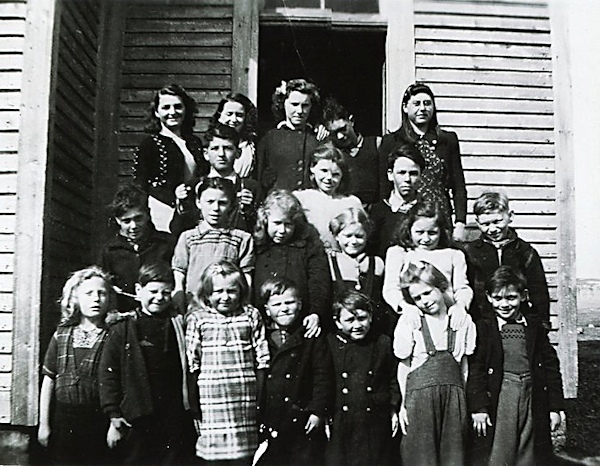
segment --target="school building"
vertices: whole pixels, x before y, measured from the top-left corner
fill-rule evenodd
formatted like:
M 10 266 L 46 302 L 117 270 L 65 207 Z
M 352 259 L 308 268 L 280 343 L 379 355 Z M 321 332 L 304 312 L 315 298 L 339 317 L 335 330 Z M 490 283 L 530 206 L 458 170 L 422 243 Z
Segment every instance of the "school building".
M 399 127 L 401 94 L 416 79 L 430 84 L 437 97 L 440 124 L 458 133 L 470 202 L 485 190 L 502 190 L 511 198 L 519 234 L 540 251 L 548 279 L 552 301 L 553 340 L 558 346 L 567 397 L 577 396 L 576 286 L 576 243 L 590 246 L 579 254 L 585 257 L 587 278 L 600 279 L 600 258 L 587 225 L 586 238 L 579 238 L 575 207 L 597 199 L 597 185 L 575 192 L 576 178 L 589 176 L 586 167 L 599 164 L 598 147 L 576 143 L 574 122 L 579 121 L 584 138 L 598 129 L 577 113 L 576 103 L 589 110 L 600 102 L 599 94 L 579 93 L 573 101 L 574 56 L 586 73 L 590 67 L 576 44 L 582 43 L 589 56 L 600 42 L 597 27 L 575 33 L 569 26 L 585 20 L 586 12 L 563 0 L 122 0 L 0 0 L 0 433 L 26 436 L 38 422 L 40 362 L 59 315 L 57 300 L 68 273 L 91 263 L 106 234 L 106 207 L 119 182 L 131 174 L 133 150 L 142 138 L 145 114 L 154 91 L 170 81 L 183 85 L 199 103 L 196 131 L 204 131 L 219 99 L 230 90 L 247 94 L 259 107 L 262 128 L 270 126 L 270 93 L 282 79 L 309 77 L 327 94 L 333 94 L 354 111 L 357 129 L 365 134 L 378 134 Z M 600 225 L 598 214 L 590 211 L 591 219 Z

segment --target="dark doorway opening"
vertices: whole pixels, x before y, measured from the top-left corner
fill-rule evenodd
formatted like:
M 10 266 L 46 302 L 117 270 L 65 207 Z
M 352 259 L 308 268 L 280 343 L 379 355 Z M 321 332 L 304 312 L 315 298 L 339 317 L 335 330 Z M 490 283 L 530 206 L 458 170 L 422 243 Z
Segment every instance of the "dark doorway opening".
M 259 37 L 259 90 L 258 94 L 259 126 L 263 133 L 275 125 L 271 111 L 271 96 L 275 88 L 283 80 L 305 77 L 311 80 L 320 87 L 322 100 L 329 96 L 335 97 L 353 114 L 357 130 L 366 135 L 379 135 L 382 131 L 382 118 L 383 96 L 382 69 L 385 58 L 385 30 L 337 30 L 330 27 L 314 27 L 296 25 L 261 25 Z

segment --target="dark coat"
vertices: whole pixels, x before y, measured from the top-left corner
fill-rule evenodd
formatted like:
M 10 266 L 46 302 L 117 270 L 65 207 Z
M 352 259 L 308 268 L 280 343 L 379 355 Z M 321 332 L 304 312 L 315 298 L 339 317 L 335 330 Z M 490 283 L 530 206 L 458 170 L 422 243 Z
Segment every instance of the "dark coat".
M 372 206 L 369 216 L 373 227 L 372 232 L 369 237 L 368 250 L 370 254 L 379 256 L 384 259 L 388 248 L 395 244 L 395 236 L 400 224 L 408 217 L 408 214 L 401 212 L 392 212 L 391 208 L 387 200 L 381 200 Z
M 400 393 L 397 378 L 397 360 L 393 354 L 391 339 L 386 335 L 374 335 L 372 331 L 363 341 L 354 342 L 341 333 L 337 332 L 327 336 L 327 341 L 334 361 L 335 397 L 330 441 L 327 454 L 327 464 L 338 466 L 349 464 L 358 465 L 385 465 L 390 463 L 390 454 L 392 446 L 391 427 L 391 413 L 399 411 Z
M 133 175 L 135 182 L 141 186 L 147 193 L 164 203 L 173 207 L 175 206 L 175 188 L 185 182 L 185 161 L 184 156 L 175 142 L 169 137 L 158 134 L 154 134 L 145 138 L 138 147 L 134 159 Z M 185 138 L 187 148 L 194 157 L 197 167 L 194 176 L 199 177 L 206 175 L 210 168 L 203 155 L 201 140 L 193 135 Z
M 549 418 L 549 412 L 558 412 L 564 409 L 564 402 L 559 361 L 555 350 L 550 343 L 544 327 L 535 319 L 526 318 L 526 344 L 532 382 L 532 410 L 536 459 L 536 464 L 547 465 L 552 452 Z M 469 357 L 469 374 L 467 382 L 467 400 L 469 412 L 489 412 L 493 426 L 495 424 L 497 409 L 511 409 L 511 406 L 497 406 L 502 383 L 504 356 L 501 336 L 495 316 L 480 319 L 477 325 L 477 338 L 476 349 L 473 355 Z M 474 450 L 472 456 L 476 460 L 485 460 L 491 450 L 494 426 L 487 436 L 473 441 Z
M 254 302 L 258 309 L 262 309 L 264 304 L 259 297 L 260 286 L 269 278 L 276 277 L 284 277 L 294 282 L 300 291 L 305 315 L 315 313 L 320 316 L 321 325 L 328 329 L 331 325 L 331 278 L 326 253 L 316 231 L 310 225 L 288 244 L 277 244 L 270 242 L 256 247 L 256 261 L 253 284 L 254 296 Z
M 474 292 L 474 298 L 471 307 L 471 313 L 476 321 L 480 316 L 493 315 L 492 311 L 485 295 L 485 283 L 495 270 L 502 265 L 509 266 L 523 274 L 526 278 L 531 312 L 527 306 L 524 313 L 530 312 L 538 316 L 549 329 L 550 300 L 546 278 L 541 260 L 536 250 L 527 242 L 519 238 L 514 230 L 510 230 L 511 240 L 501 248 L 501 263 L 498 257 L 498 251 L 494 245 L 486 241 L 481 237 L 464 245 L 468 267 L 468 278 Z
M 266 380 L 266 399 L 264 403 L 262 420 L 269 432 L 278 431 L 278 437 L 270 440 L 269 450 L 261 464 L 294 464 L 301 465 L 322 462 L 325 436 L 323 427 L 333 399 L 333 363 L 324 337 L 305 339 L 303 335 L 304 329 L 300 324 L 296 328 L 282 346 L 277 348 L 270 337 L 268 337 L 271 356 L 270 368 Z M 309 437 L 305 434 L 304 427 L 311 413 L 320 417 L 322 423 Z
M 99 254 L 98 265 L 111 275 L 114 284 L 127 293 L 135 294 L 135 284 L 138 279 L 139 270 L 142 265 L 158 261 L 164 261 L 170 264 L 175 244 L 171 234 L 157 231 L 153 227 L 146 238 L 140 245 L 137 251 L 124 237 L 118 234 L 106 243 Z M 117 309 L 121 311 L 132 310 L 139 306 L 138 301 L 118 293 L 117 298 Z
M 443 181 L 447 191 L 451 191 L 456 222 L 466 223 L 467 203 L 467 196 L 463 170 L 460 154 L 459 143 L 456 133 L 445 131 L 440 129 L 437 134 L 433 135 L 437 142 L 435 149 L 435 153 L 444 163 L 446 170 L 446 176 Z M 402 133 L 400 129 L 384 136 L 379 149 L 381 161 L 383 161 L 379 168 L 384 172 L 380 176 L 381 181 L 387 179 L 384 175 L 387 170 L 387 163 L 385 163 L 390 153 L 392 152 L 403 143 Z M 380 199 L 388 199 L 392 187 L 391 183 L 381 182 Z

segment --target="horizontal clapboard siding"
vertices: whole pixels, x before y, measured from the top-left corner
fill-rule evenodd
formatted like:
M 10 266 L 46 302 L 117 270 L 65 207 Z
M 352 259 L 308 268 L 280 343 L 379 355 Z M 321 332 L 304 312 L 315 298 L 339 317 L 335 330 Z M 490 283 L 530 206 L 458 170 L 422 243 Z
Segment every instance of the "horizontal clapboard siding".
M 23 53 L 26 24 L 26 4 L 22 2 L 0 2 L 0 424 L 9 423 L 11 419 L 11 410 L 10 406 L 11 390 L 13 310 L 15 233 L 17 193 L 18 145 L 20 122 L 21 88 L 23 65 Z
M 459 135 L 469 199 L 468 209 L 471 213 L 473 202 L 482 192 L 496 190 L 508 194 L 515 214 L 514 225 L 524 239 L 530 241 L 540 252 L 550 286 L 553 328 L 557 329 L 557 252 L 554 132 L 551 46 L 549 12 L 546 4 L 538 3 L 455 1 L 433 1 L 415 0 L 415 60 L 417 80 L 429 83 L 436 94 L 440 124 Z M 470 214 L 467 221 L 473 226 L 474 219 Z
M 47 220 L 44 238 L 44 265 L 42 301 L 41 340 L 42 355 L 58 320 L 59 312 L 56 302 L 67 276 L 74 271 L 92 263 L 92 234 L 94 226 L 94 179 L 96 143 L 95 126 L 98 51 L 99 45 L 100 7 L 96 0 L 63 1 L 60 11 L 60 28 L 56 45 L 54 108 L 52 115 L 49 145 L 48 196 L 45 215 Z
M 195 131 L 200 132 L 205 130 L 219 100 L 232 88 L 233 0 L 193 2 L 177 0 L 168 1 L 139 2 L 128 7 L 126 15 L 121 84 L 122 82 L 119 129 L 120 167 L 120 176 L 124 178 L 131 176 L 134 150 L 144 137 L 149 104 L 156 90 L 169 83 L 176 83 L 183 86 L 198 103 Z

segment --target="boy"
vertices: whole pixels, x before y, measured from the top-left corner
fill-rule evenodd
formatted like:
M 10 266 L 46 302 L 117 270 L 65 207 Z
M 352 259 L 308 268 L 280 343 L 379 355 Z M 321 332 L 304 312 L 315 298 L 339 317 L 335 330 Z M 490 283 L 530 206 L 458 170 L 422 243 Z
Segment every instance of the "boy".
M 118 230 L 113 239 L 109 240 L 102 248 L 97 263 L 102 269 L 111 274 L 117 293 L 117 310 L 122 311 L 129 311 L 134 309 L 140 304 L 134 299 L 135 285 L 140 267 L 144 264 L 156 261 L 165 261 L 170 262 L 175 244 L 168 233 L 155 230 L 150 218 L 150 211 L 148 207 L 148 195 L 138 186 L 130 184 L 124 186 L 117 191 L 109 208 Z
M 420 179 L 421 173 L 425 166 L 425 161 L 416 147 L 412 144 L 402 144 L 388 156 L 388 166 L 387 175 L 388 179 L 393 185 L 393 189 L 388 199 L 380 201 L 373 205 L 370 214 L 370 218 L 373 224 L 373 230 L 370 236 L 369 247 L 370 253 L 385 258 L 387 249 L 394 243 L 394 236 L 398 226 L 407 217 L 409 212 L 417 202 L 417 190 Z
M 108 447 L 113 448 L 119 443 L 125 464 L 180 464 L 193 456 L 191 419 L 186 412 L 189 407 L 186 376 L 187 369 L 182 315 L 175 315 L 171 300 L 174 280 L 170 265 L 164 261 L 141 266 L 135 289 L 141 305 L 134 317 L 129 317 L 115 324 L 110 330 L 100 361 L 99 386 L 101 406 L 111 421 L 107 436 Z
M 306 339 L 300 315 L 302 304 L 298 290 L 293 282 L 286 279 L 272 279 L 265 280 L 260 290 L 261 298 L 265 303 L 265 311 L 270 323 L 267 327 L 267 337 L 271 358 L 269 373 L 266 380 L 266 399 L 263 405 L 263 432 L 269 440 L 269 447 L 258 464 L 262 465 L 319 465 L 323 463 L 326 440 L 324 426 L 333 395 L 332 362 L 326 341 L 322 336 Z
M 526 279 L 521 273 L 506 266 L 501 266 L 491 276 L 486 284 L 486 296 L 495 314 L 482 317 L 477 324 L 477 337 L 476 350 L 469 360 L 469 374 L 467 382 L 467 400 L 473 423 L 473 428 L 479 438 L 474 443 L 473 460 L 484 460 L 490 451 L 489 465 L 542 465 L 551 464 L 552 448 L 550 433 L 560 425 L 560 413 L 564 403 L 558 357 L 548 338 L 547 333 L 538 320 L 530 318 L 522 312 L 527 303 Z
M 510 209 L 508 198 L 503 194 L 495 192 L 489 192 L 481 195 L 474 204 L 474 212 L 481 235 L 478 239 L 465 244 L 468 266 L 468 277 L 474 291 L 474 298 L 470 311 L 475 321 L 491 311 L 484 289 L 485 282 L 499 266 L 504 265 L 510 266 L 524 275 L 527 282 L 528 295 L 531 306 L 524 306 L 522 312 L 531 316 L 535 315 L 542 323 L 546 329 L 550 330 L 550 321 L 549 317 L 550 299 L 546 279 L 541 260 L 536 250 L 527 242 L 519 238 L 514 229 L 510 228 L 513 218 L 513 213 Z
M 258 192 L 258 182 L 252 179 L 239 177 L 234 170 L 234 162 L 240 156 L 239 143 L 240 137 L 237 131 L 229 126 L 218 123 L 204 134 L 207 146 L 204 150 L 204 157 L 209 163 L 211 167 L 207 177 L 212 178 L 216 177 L 228 179 L 234 184 L 234 188 L 237 194 L 238 203 L 231 217 L 231 227 L 241 229 L 248 232 L 252 232 L 256 217 L 256 211 L 259 199 Z M 177 205 L 176 212 L 170 225 L 171 232 L 177 237 L 184 231 L 195 227 L 201 217 L 197 208 L 190 202 L 188 194 L 199 180 L 194 180 L 191 186 L 182 185 L 176 189 Z
M 392 439 L 398 431 L 398 412 L 400 397 L 399 387 L 397 379 L 397 361 L 393 354 L 391 339 L 386 335 L 376 335 L 370 331 L 372 319 L 372 307 L 369 297 L 357 291 L 348 290 L 336 300 L 333 306 L 334 321 L 338 331 L 327 336 L 328 344 L 333 357 L 335 384 L 335 395 L 331 436 L 327 453 L 327 464 L 338 466 L 357 464 L 387 465 L 398 458 L 391 458 L 393 444 Z
M 347 186 L 347 194 L 352 194 L 358 197 L 366 208 L 370 207 L 379 200 L 380 168 L 379 146 L 381 142 L 381 137 L 377 136 L 364 137 L 355 131 L 353 118 L 344 107 L 332 98 L 328 98 L 323 109 L 322 119 L 330 135 L 330 140 L 336 147 L 344 152 L 344 159 L 347 165 L 349 174 L 349 182 Z

